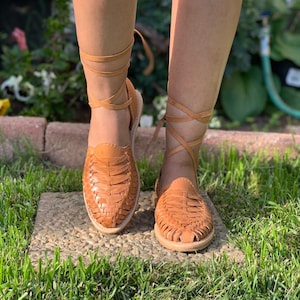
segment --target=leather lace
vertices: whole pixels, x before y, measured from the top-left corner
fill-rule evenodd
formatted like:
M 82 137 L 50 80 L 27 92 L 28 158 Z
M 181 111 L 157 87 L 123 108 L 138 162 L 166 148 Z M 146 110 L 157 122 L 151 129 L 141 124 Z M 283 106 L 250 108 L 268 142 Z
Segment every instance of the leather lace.
M 134 39 L 132 39 L 128 46 L 122 51 L 118 53 L 106 56 L 99 56 L 91 55 L 86 53 L 81 50 L 79 51 L 82 64 L 85 68 L 91 72 L 96 76 L 103 77 L 114 77 L 126 73 L 130 65 L 129 61 L 118 69 L 107 71 L 100 71 L 93 68 L 87 63 L 90 62 L 103 64 L 118 60 L 129 54 L 131 50 L 134 43 Z M 130 100 L 120 104 L 114 104 L 114 102 L 122 93 L 126 85 L 125 81 L 117 90 L 113 95 L 106 99 L 99 99 L 93 96 L 92 92 L 88 91 L 89 100 L 89 104 L 91 108 L 102 107 L 115 110 L 127 108 L 130 104 Z M 152 52 L 148 44 L 142 35 L 139 31 L 135 29 L 134 32 L 139 35 L 141 40 L 147 57 L 148 57 L 149 63 L 147 67 L 143 71 L 144 75 L 149 75 L 152 71 L 154 67 L 154 57 Z

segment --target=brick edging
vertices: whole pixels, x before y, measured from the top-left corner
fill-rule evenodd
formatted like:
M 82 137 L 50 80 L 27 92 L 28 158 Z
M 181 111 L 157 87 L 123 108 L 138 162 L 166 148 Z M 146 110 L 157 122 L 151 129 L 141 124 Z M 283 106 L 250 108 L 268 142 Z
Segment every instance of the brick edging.
M 35 147 L 46 158 L 56 164 L 74 168 L 81 168 L 84 162 L 88 136 L 89 124 L 75 123 L 53 122 L 48 123 L 44 118 L 34 117 L 0 117 L 0 131 L 2 134 L 0 152 L 0 156 L 7 155 L 5 156 L 12 157 L 14 150 L 13 144 L 17 144 L 21 148 L 25 139 Z M 289 128 L 290 133 L 280 133 L 250 132 L 240 131 L 208 130 L 203 142 L 203 146 L 210 152 L 216 153 L 221 150 L 222 152 L 228 146 L 235 147 L 240 154 L 246 151 L 251 154 L 261 151 L 266 151 L 268 156 L 273 156 L 275 152 L 283 156 L 288 148 L 292 157 L 299 156 L 300 138 L 300 128 L 295 126 Z M 155 128 L 139 128 L 137 134 L 135 146 L 136 158 L 138 159 L 144 156 L 154 159 L 158 154 L 163 152 L 165 148 L 165 143 L 164 139 L 165 131 L 164 127 L 160 131 L 158 137 L 155 141 L 149 144 Z

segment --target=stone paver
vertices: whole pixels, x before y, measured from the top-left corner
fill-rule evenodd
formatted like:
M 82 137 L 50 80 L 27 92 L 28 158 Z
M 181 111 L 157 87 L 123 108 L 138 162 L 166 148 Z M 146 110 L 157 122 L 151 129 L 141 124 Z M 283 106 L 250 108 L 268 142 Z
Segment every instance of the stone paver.
M 0 116 L 0 157 L 12 158 L 15 152 L 24 149 L 26 149 L 29 145 L 39 152 L 42 153 L 44 149 L 44 134 L 47 123 L 44 118 L 34 117 L 6 117 Z
M 84 163 L 87 146 L 87 141 L 89 128 L 89 124 L 56 122 L 52 122 L 48 124 L 45 135 L 45 157 L 55 164 L 72 168 L 82 167 Z
M 89 124 L 75 123 L 51 122 L 47 124 L 45 118 L 31 117 L 0 117 L 0 157 L 5 155 L 9 157 L 13 156 L 15 144 L 21 150 L 25 140 L 31 144 L 38 150 L 48 159 L 55 164 L 72 168 L 82 168 L 84 163 L 88 136 Z M 283 156 L 288 148 L 291 152 L 291 157 L 295 157 L 299 155 L 300 140 L 300 130 L 299 126 L 286 126 L 286 133 L 274 133 L 218 130 L 208 130 L 203 142 L 203 148 L 208 149 L 208 152 L 217 154 L 221 151 L 227 151 L 228 147 L 235 147 L 240 155 L 246 151 L 251 154 L 261 151 L 265 151 L 270 158 L 276 153 Z M 144 157 L 153 162 L 157 162 L 157 157 L 163 153 L 165 148 L 165 128 L 161 128 L 155 141 L 151 141 L 155 128 L 138 128 L 135 146 L 136 159 Z
M 300 135 L 300 126 L 291 125 L 287 125 L 289 126 L 286 126 L 286 132 L 294 134 L 296 134 Z
M 212 203 L 205 193 L 201 193 L 212 210 L 216 234 L 214 241 L 207 249 L 199 252 L 190 254 L 173 252 L 166 249 L 159 244 L 156 240 L 153 232 L 154 218 L 153 216 L 154 208 L 151 203 L 151 192 L 141 192 L 140 199 L 140 206 L 127 228 L 120 235 L 103 235 L 94 228 L 89 219 L 86 211 L 83 198 L 82 193 L 78 192 L 70 193 L 45 193 L 41 195 L 38 211 L 29 249 L 29 256 L 36 267 L 38 259 L 49 259 L 53 258 L 54 250 L 58 247 L 60 250 L 61 258 L 66 259 L 69 255 L 76 264 L 78 256 L 82 256 L 85 262 L 89 263 L 89 253 L 92 252 L 101 255 L 110 256 L 113 261 L 118 253 L 138 257 L 145 259 L 150 259 L 155 263 L 171 261 L 179 262 L 184 261 L 199 263 L 212 259 L 226 253 L 229 258 L 238 262 L 242 262 L 244 257 L 240 250 L 228 243 L 226 236 L 227 232 L 226 228 Z
M 295 157 L 299 155 L 300 139 L 300 134 L 288 133 L 276 133 L 256 132 L 236 131 L 214 130 L 208 130 L 203 141 L 203 148 L 208 150 L 208 153 L 212 153 L 217 154 L 221 151 L 226 152 L 230 147 L 236 149 L 240 155 L 246 151 L 250 154 L 254 154 L 262 150 L 269 158 L 273 157 L 275 153 L 279 155 L 284 155 L 288 148 L 291 152 L 291 157 Z M 61 123 L 55 122 L 48 125 L 46 132 L 46 153 L 48 158 L 54 163 L 68 167 L 82 168 L 84 162 L 87 145 L 88 128 L 88 124 L 79 124 Z M 135 152 L 137 160 L 144 157 L 155 163 L 157 159 L 165 150 L 165 128 L 161 128 L 156 139 L 152 140 L 155 128 L 138 128 L 135 145 Z
M 221 151 L 226 152 L 230 148 L 235 148 L 240 155 L 246 152 L 251 155 L 252 155 L 258 152 L 264 152 L 268 158 L 272 158 L 276 153 L 280 156 L 285 155 L 286 151 L 290 150 L 290 157 L 295 157 L 299 156 L 300 139 L 300 135 L 296 135 L 291 133 L 275 133 L 259 132 L 235 131 L 213 130 L 208 130 L 203 142 L 203 147 L 209 151 L 207 152 L 217 154 Z

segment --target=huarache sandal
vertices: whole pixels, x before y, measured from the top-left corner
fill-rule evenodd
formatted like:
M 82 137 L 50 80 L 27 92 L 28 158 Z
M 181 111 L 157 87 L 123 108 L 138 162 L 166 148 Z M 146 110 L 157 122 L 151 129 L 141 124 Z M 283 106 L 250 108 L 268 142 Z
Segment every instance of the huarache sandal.
M 94 147 L 88 147 L 85 161 L 82 181 L 83 183 L 83 192 L 86 208 L 89 216 L 94 226 L 101 232 L 107 234 L 114 234 L 119 232 L 124 229 L 132 217 L 137 207 L 140 187 L 140 180 L 134 156 L 134 144 L 135 136 L 142 111 L 143 102 L 140 93 L 135 89 L 128 78 L 114 95 L 107 99 L 103 100 L 95 99 L 90 91 L 88 91 L 89 101 L 90 108 L 102 107 L 114 110 L 125 109 L 129 108 L 131 119 L 129 131 L 130 131 L 130 144 L 124 147 L 108 143 L 102 143 Z M 89 62 L 96 63 L 104 63 L 114 61 L 128 55 L 131 50 L 133 41 L 123 52 L 109 56 L 93 56 L 80 51 L 81 60 L 85 68 L 97 76 L 104 76 L 108 77 L 117 76 L 128 71 L 129 63 L 117 70 L 101 72 L 90 67 Z M 124 92 L 125 88 L 128 96 L 128 101 L 122 103 L 114 103 L 115 99 Z
M 157 239 L 163 246 L 171 250 L 182 252 L 190 252 L 204 249 L 210 244 L 214 236 L 214 229 L 212 215 L 207 205 L 201 196 L 196 186 L 194 186 L 190 179 L 183 177 L 179 177 L 172 181 L 170 185 L 162 189 L 160 186 L 160 177 L 156 183 L 155 190 L 156 200 L 154 233 Z M 195 120 L 205 124 L 209 123 L 209 121 L 212 111 L 204 112 L 197 114 L 170 98 L 167 103 L 174 106 L 186 114 L 182 117 L 165 115 L 164 119 L 167 123 L 167 129 L 172 136 L 178 141 L 179 145 L 171 150 L 166 154 L 164 159 L 166 160 L 171 156 L 180 151 L 186 150 L 190 156 L 196 173 L 198 164 L 192 147 L 201 144 L 203 136 L 193 141 L 187 142 L 177 133 L 170 123 L 175 122 L 185 122 Z

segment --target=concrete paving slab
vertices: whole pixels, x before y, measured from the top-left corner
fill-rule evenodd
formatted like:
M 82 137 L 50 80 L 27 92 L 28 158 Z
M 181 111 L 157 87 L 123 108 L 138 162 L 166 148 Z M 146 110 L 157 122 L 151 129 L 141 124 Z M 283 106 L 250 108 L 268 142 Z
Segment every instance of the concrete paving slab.
M 98 232 L 92 225 L 85 208 L 83 197 L 81 192 L 72 192 L 70 193 L 45 193 L 41 195 L 34 228 L 29 249 L 29 255 L 33 264 L 37 266 L 38 260 L 42 258 L 42 261 L 53 258 L 55 249 L 59 247 L 62 260 L 71 257 L 75 263 L 80 255 L 87 264 L 89 261 L 89 256 L 90 252 L 97 253 L 100 255 L 109 256 L 113 261 L 119 252 L 125 256 L 132 256 L 144 259 L 149 259 L 156 263 L 172 261 L 179 262 L 181 261 L 197 263 L 198 264 L 204 261 L 208 261 L 225 253 L 229 258 L 238 262 L 242 262 L 244 258 L 243 253 L 233 245 L 229 244 L 227 237 L 227 230 L 213 204 L 207 195 L 201 191 L 203 197 L 210 207 L 213 214 L 214 223 L 216 234 L 214 241 L 207 249 L 196 253 L 179 253 L 170 251 L 161 246 L 156 240 L 153 233 L 154 219 L 153 215 L 154 209 L 151 203 L 151 192 L 141 192 L 139 203 L 139 207 L 129 225 L 121 234 L 115 235 L 104 235 Z

